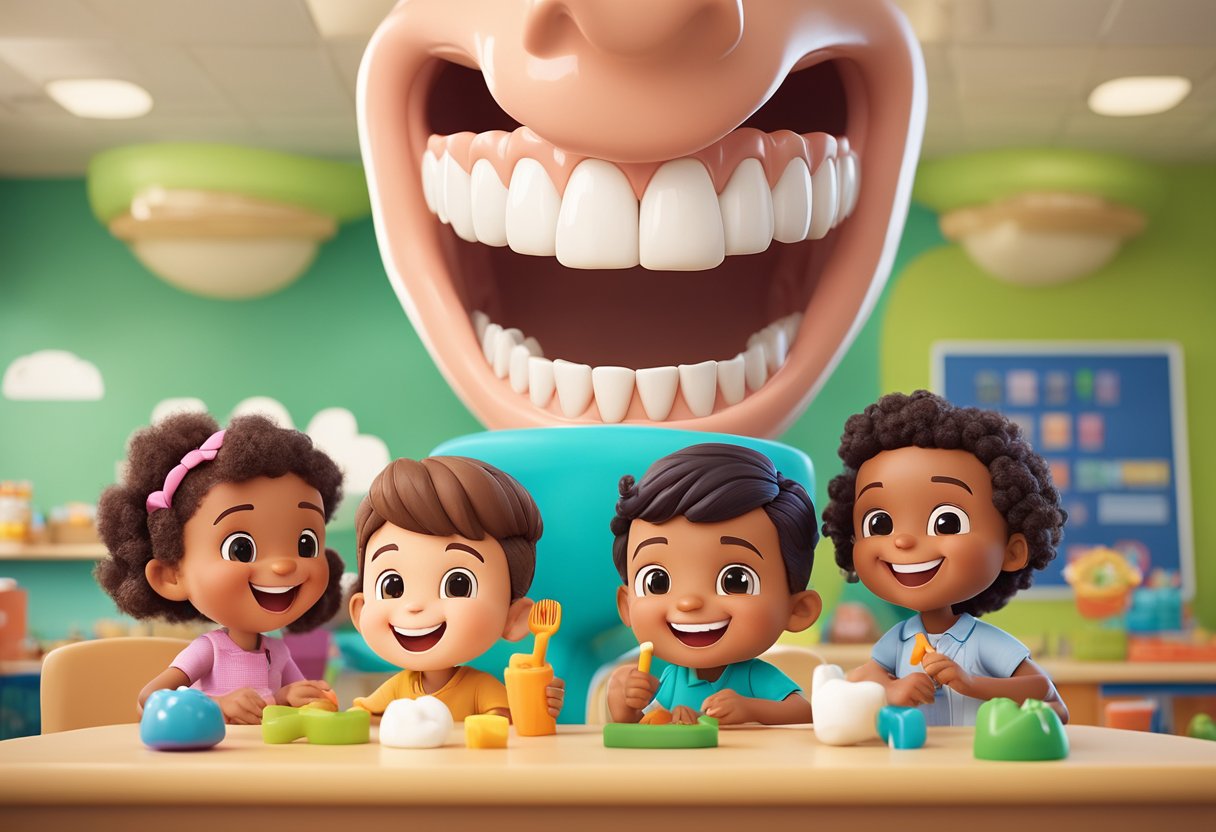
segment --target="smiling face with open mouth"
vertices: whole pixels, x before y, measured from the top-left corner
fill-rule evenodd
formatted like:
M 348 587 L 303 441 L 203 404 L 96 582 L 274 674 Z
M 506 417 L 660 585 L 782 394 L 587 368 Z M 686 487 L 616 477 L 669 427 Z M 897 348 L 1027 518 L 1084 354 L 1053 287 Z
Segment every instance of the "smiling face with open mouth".
M 408 670 L 425 671 L 450 669 L 484 653 L 505 635 L 512 602 L 510 572 L 502 544 L 490 537 L 478 541 L 457 535 L 441 536 L 412 532 L 387 522 L 371 535 L 366 546 L 362 589 L 351 600 L 351 617 L 369 647 L 382 658 Z
M 668 662 L 685 667 L 709 669 L 755 658 L 773 645 L 790 622 L 793 610 L 788 580 L 776 528 L 761 507 L 723 522 L 695 523 L 679 516 L 660 524 L 635 519 L 629 529 L 627 583 L 618 591 L 618 608 L 625 624 L 633 629 L 639 642 L 653 641 L 656 655 Z
M 310 609 L 322 596 L 329 583 L 329 568 L 325 554 L 325 525 L 323 501 L 318 491 L 294 473 L 278 477 L 260 477 L 243 482 L 222 482 L 209 489 L 183 530 L 184 554 L 177 568 L 176 579 L 183 583 L 190 603 L 207 617 L 236 633 L 262 633 L 286 627 Z
M 803 0 L 787 3 L 723 0 L 668 0 L 662 4 L 602 0 L 409 0 L 398 5 L 372 37 L 359 78 L 359 123 L 381 252 L 397 295 L 447 380 L 478 417 L 491 428 L 611 422 L 649 423 L 762 436 L 778 434 L 801 413 L 870 310 L 887 275 L 901 230 L 924 120 L 924 80 L 920 54 L 907 23 L 887 0 Z
M 853 566 L 863 584 L 882 599 L 922 612 L 949 610 L 953 604 L 965 602 L 989 587 L 1008 565 L 1010 536 L 1003 516 L 994 505 L 991 477 L 987 467 L 968 451 L 932 449 L 912 446 L 879 453 L 857 469 L 854 515 Z

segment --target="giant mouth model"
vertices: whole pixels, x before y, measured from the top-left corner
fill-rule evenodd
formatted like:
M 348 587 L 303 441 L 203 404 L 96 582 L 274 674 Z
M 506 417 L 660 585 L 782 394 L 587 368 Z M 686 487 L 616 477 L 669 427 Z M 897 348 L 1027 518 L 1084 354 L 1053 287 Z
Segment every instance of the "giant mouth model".
M 359 81 L 360 132 L 382 256 L 398 297 L 447 380 L 489 428 L 620 422 L 766 436 L 778 434 L 802 412 L 864 321 L 886 280 L 903 225 L 924 119 L 924 75 L 919 49 L 901 13 L 885 0 L 802 0 L 795 2 L 672 0 L 659 4 L 622 0 L 408 0 L 397 5 L 368 45 Z

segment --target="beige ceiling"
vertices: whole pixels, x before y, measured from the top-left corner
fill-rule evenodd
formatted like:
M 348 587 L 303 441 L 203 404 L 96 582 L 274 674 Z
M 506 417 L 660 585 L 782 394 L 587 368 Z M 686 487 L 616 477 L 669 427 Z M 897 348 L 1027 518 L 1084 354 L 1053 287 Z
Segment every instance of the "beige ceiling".
M 394 0 L 0 0 L 0 177 L 81 175 L 91 154 L 111 146 L 159 140 L 222 141 L 334 157 L 357 158 L 353 86 L 364 42 Z M 1161 160 L 1216 160 L 1216 0 L 899 0 L 924 43 L 930 93 L 926 157 L 978 149 L 1028 145 L 1087 147 Z M 118 77 L 149 89 L 156 104 L 149 116 L 127 121 L 81 120 L 65 112 L 44 93 L 45 82 L 68 77 Z M 1176 110 L 1156 116 L 1115 119 L 1090 114 L 1085 103 L 1089 90 L 1105 79 L 1130 74 L 1177 74 L 1193 79 L 1194 91 Z

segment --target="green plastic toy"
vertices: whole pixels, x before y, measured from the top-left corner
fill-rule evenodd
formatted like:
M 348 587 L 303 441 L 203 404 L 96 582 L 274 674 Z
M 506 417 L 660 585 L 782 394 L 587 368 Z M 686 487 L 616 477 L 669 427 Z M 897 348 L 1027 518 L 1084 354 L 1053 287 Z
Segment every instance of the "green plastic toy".
M 1001 761 L 1043 761 L 1063 759 L 1069 754 L 1069 741 L 1058 715 L 1040 700 L 1027 699 L 1020 708 L 1012 699 L 998 698 L 983 703 L 978 710 L 974 743 L 974 756 L 978 759 Z
M 1188 737 L 1212 741 L 1216 741 L 1216 720 L 1211 716 L 1205 713 L 1201 713 L 1195 715 L 1188 724 L 1187 733 Z
M 718 746 L 719 721 L 709 716 L 699 716 L 697 724 L 689 725 L 668 724 L 658 725 L 615 723 L 605 725 L 603 732 L 604 746 L 610 748 L 663 749 L 694 748 L 710 748 Z
M 335 712 L 316 709 L 271 705 L 264 709 L 262 715 L 262 737 L 265 744 L 286 744 L 303 737 L 313 744 L 326 745 L 364 744 L 370 741 L 370 712 L 358 709 L 342 712 Z

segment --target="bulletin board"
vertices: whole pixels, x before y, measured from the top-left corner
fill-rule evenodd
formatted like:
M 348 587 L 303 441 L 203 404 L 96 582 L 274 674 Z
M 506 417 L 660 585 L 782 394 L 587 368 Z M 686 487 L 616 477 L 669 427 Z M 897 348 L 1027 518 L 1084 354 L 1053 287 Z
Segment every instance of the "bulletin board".
M 1195 590 L 1185 400 L 1180 346 L 1170 342 L 1083 342 L 941 341 L 932 345 L 932 388 L 957 405 L 997 409 L 1019 424 L 1035 449 L 1047 460 L 1069 516 L 1059 556 L 1037 576 L 1029 594 L 1043 598 L 1072 596 L 1061 572 L 1070 558 L 1093 546 L 1107 546 L 1123 552 L 1139 565 L 1146 578 L 1156 568 L 1179 574 L 1184 598 L 1191 599 Z

